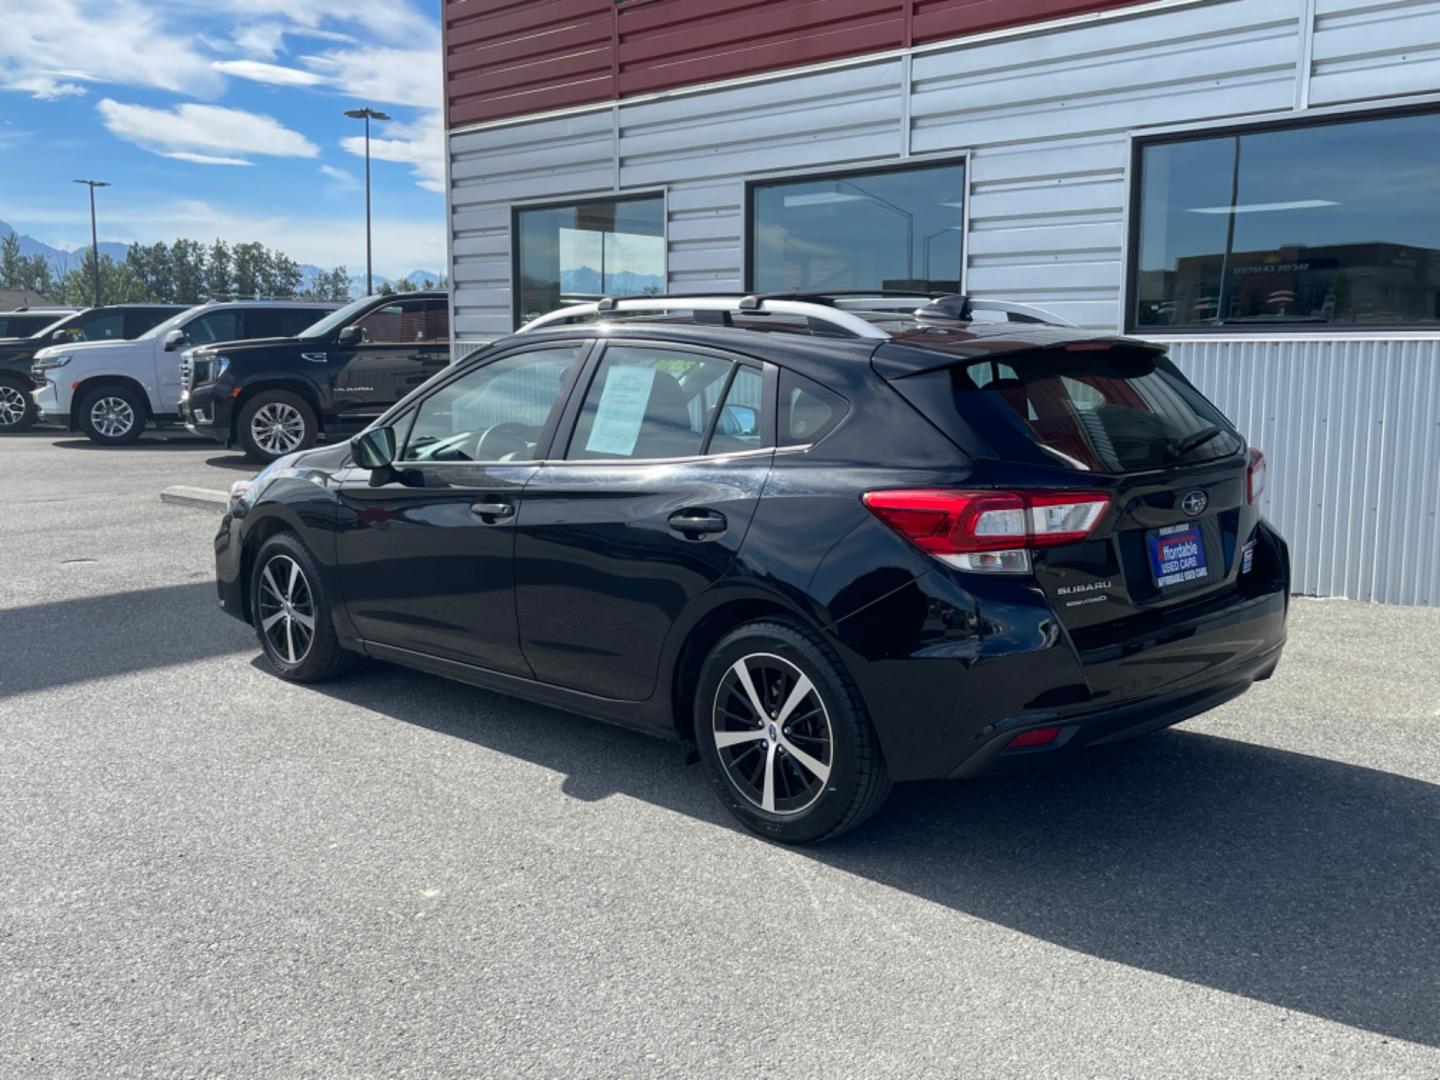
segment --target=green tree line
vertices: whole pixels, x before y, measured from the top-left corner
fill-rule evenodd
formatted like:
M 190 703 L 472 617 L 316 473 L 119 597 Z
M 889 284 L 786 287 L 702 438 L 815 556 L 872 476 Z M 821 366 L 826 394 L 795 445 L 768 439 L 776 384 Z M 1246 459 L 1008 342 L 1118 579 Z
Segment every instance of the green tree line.
M 349 298 L 349 273 L 344 265 L 318 273 L 306 288 L 299 264 L 285 254 L 256 242 L 229 245 L 218 239 L 208 247 L 194 240 L 178 239 L 172 244 L 131 245 L 123 262 L 102 254 L 99 259 L 101 304 L 140 302 L 196 304 L 208 300 L 260 297 L 292 297 L 316 300 L 342 301 Z M 0 289 L 31 289 L 52 302 L 85 307 L 94 301 L 94 258 L 89 248 L 63 275 L 56 276 L 44 255 L 22 256 L 18 238 L 13 232 L 0 242 Z

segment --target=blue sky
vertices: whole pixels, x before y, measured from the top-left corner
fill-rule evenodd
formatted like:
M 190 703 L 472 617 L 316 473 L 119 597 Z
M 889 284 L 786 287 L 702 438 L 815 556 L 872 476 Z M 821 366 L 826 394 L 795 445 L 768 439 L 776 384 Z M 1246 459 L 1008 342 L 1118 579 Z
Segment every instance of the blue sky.
M 364 267 L 362 122 L 343 117 L 344 109 L 371 104 L 395 118 L 371 130 L 376 273 L 393 276 L 417 269 L 444 271 L 442 89 L 437 0 L 25 0 L 5 6 L 0 33 L 0 220 L 49 244 L 69 248 L 89 243 L 89 206 L 77 176 L 109 180 L 114 186 L 97 192 L 101 241 L 258 240 L 305 263 Z

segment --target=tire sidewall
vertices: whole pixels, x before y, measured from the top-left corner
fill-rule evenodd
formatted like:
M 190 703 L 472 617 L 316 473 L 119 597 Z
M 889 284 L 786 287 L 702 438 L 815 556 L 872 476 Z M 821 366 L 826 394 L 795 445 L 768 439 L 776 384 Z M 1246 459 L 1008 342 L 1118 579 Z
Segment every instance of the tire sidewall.
M 38 409 L 31 395 L 31 387 L 18 378 L 10 377 L 0 377 L 0 386 L 18 391 L 23 400 L 23 412 L 19 420 L 10 424 L 0 423 L 0 433 L 25 431 L 34 426 L 38 418 Z
M 316 444 L 318 433 L 318 421 L 314 410 L 304 398 L 294 392 L 275 390 L 262 390 L 247 399 L 241 407 L 237 419 L 237 439 L 247 457 L 254 461 L 269 463 L 287 454 L 311 448 Z M 305 431 L 298 445 L 279 454 L 273 454 L 254 441 L 250 429 L 255 413 L 267 404 L 282 403 L 296 409 L 305 425 Z
M 852 688 L 837 661 L 825 654 L 801 634 L 781 623 L 766 623 L 743 626 L 727 635 L 714 647 L 702 666 L 694 708 L 696 745 L 704 769 L 722 802 L 751 830 L 764 837 L 787 843 L 803 843 L 826 837 L 843 822 L 856 797 L 861 780 L 856 750 L 861 736 L 859 726 L 869 721 L 854 705 Z M 832 742 L 831 770 L 825 792 L 810 806 L 796 814 L 778 815 L 757 807 L 735 789 L 724 768 L 713 735 L 713 705 L 722 678 L 737 659 L 755 653 L 771 653 L 792 663 L 810 679 L 822 699 L 830 722 Z
M 139 439 L 146 425 L 146 406 L 143 400 L 134 390 L 123 386 L 109 385 L 99 387 L 86 392 L 80 402 L 77 419 L 80 430 L 92 441 L 101 445 L 123 445 L 132 443 Z M 134 422 L 129 430 L 120 436 L 108 436 L 101 433 L 92 423 L 91 413 L 94 406 L 101 398 L 113 397 L 123 400 L 131 409 L 134 416 Z
M 320 670 L 334 634 L 330 602 L 319 566 L 300 540 L 292 533 L 280 533 L 265 541 L 256 556 L 248 585 L 250 610 L 253 627 L 266 661 L 281 678 L 293 681 L 307 681 L 315 678 Z M 283 555 L 295 561 L 300 567 L 310 592 L 314 612 L 315 628 L 309 649 L 300 661 L 293 664 L 273 651 L 261 627 L 260 609 L 260 593 L 264 567 L 277 555 Z

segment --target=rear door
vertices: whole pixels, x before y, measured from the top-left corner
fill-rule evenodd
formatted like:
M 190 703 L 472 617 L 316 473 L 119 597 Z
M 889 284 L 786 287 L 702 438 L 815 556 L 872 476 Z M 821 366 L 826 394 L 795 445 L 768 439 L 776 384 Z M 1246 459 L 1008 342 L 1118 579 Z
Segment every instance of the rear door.
M 516 596 L 522 647 L 536 679 L 613 699 L 644 700 L 654 691 L 660 650 L 674 621 L 691 601 L 727 572 L 750 525 L 773 458 L 774 371 L 756 362 L 712 350 L 644 342 L 611 341 L 591 365 L 584 392 L 574 395 L 563 436 L 527 485 L 516 528 Z

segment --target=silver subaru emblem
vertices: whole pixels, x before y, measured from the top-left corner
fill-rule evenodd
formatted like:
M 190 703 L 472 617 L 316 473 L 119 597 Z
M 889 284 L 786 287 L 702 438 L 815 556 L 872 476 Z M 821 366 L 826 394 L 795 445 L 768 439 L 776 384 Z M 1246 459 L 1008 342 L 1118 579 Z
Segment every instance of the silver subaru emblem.
M 1181 502 L 1181 507 L 1188 516 L 1193 517 L 1199 516 L 1208 507 L 1208 497 L 1205 492 L 1197 489 L 1189 492 L 1184 496 Z

